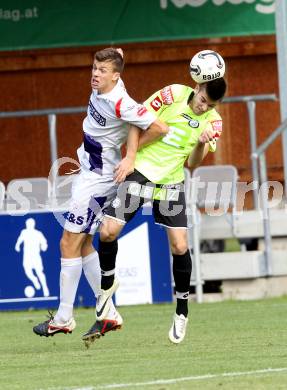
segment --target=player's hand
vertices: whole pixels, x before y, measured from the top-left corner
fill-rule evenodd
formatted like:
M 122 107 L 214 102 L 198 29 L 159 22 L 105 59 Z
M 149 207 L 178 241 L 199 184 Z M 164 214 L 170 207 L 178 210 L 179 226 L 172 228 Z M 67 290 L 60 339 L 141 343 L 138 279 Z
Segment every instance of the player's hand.
M 134 160 L 128 157 L 124 157 L 121 161 L 115 168 L 114 172 L 115 172 L 114 178 L 115 182 L 120 183 L 124 181 L 127 175 L 131 174 L 134 170 Z
M 215 141 L 214 140 L 215 134 L 216 134 L 211 125 L 205 128 L 199 137 L 199 142 L 203 144 L 207 143 Z

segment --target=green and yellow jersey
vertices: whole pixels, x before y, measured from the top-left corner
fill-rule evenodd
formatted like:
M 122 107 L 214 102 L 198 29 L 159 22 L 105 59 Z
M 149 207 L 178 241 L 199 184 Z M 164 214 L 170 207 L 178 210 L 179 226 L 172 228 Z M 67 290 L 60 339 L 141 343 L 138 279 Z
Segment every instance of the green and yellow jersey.
M 188 104 L 189 98 L 194 89 L 183 85 L 176 84 L 166 87 L 152 95 L 144 104 L 148 110 L 152 112 L 169 126 L 169 132 L 167 135 L 153 143 L 144 147 L 138 151 L 135 163 L 135 168 L 152 182 L 159 184 L 174 184 L 184 181 L 184 173 L 183 169 L 185 161 L 191 153 L 196 144 L 201 133 L 205 130 L 207 126 L 211 126 L 215 132 L 215 137 L 213 142 L 211 142 L 209 150 L 213 152 L 216 150 L 216 141 L 220 135 L 222 130 L 222 120 L 217 111 L 213 109 L 199 116 L 195 115 Z

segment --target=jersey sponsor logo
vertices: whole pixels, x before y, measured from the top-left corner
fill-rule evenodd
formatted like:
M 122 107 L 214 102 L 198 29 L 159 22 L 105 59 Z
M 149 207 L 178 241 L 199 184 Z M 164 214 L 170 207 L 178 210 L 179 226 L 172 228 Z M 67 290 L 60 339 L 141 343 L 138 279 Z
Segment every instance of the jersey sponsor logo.
M 64 216 L 66 220 L 70 222 L 78 225 L 82 225 L 84 221 L 84 217 L 82 216 L 80 216 L 76 217 L 74 213 L 67 212 L 63 214 L 65 215 Z
M 104 127 L 106 124 L 106 118 L 103 117 L 95 108 L 90 100 L 88 105 L 89 111 L 90 114 L 93 118 L 100 126 Z
M 172 87 L 168 86 L 164 88 L 160 91 L 160 92 L 162 99 L 162 100 L 165 105 L 169 105 L 173 103 L 174 100 L 171 88 Z
M 184 118 L 188 120 L 188 125 L 193 128 L 198 128 L 199 126 L 199 122 L 188 115 L 183 113 L 184 114 L 181 114 Z
M 152 100 L 150 104 L 152 108 L 156 111 L 157 111 L 161 108 L 162 104 L 162 102 L 159 96 L 156 97 Z
M 222 120 L 215 120 L 217 121 L 212 121 L 211 123 L 212 127 L 215 132 L 214 139 L 218 139 L 220 136 L 222 132 Z
M 146 107 L 142 106 L 140 106 L 137 111 L 137 115 L 140 116 L 144 115 L 147 111 Z

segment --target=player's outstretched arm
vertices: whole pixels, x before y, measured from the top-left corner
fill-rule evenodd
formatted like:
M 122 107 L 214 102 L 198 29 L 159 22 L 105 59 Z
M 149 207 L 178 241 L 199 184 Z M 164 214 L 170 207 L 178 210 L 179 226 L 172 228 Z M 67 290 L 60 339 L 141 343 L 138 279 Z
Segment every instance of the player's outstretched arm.
M 156 119 L 150 126 L 147 130 L 141 132 L 140 135 L 139 141 L 138 148 L 139 149 L 146 145 L 151 143 L 167 134 L 169 130 L 169 127 L 163 122 L 158 119 Z

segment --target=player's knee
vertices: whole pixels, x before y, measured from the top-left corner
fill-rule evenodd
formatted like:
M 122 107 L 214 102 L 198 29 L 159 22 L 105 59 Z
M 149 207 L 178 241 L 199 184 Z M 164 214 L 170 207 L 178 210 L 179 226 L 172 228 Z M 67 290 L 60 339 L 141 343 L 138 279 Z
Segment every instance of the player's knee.
M 60 241 L 60 247 L 61 253 L 65 252 L 65 251 L 68 247 L 69 242 L 67 241 L 69 241 L 67 237 L 64 235 L 63 235 Z
M 100 237 L 101 241 L 106 242 L 110 242 L 116 240 L 123 226 L 109 219 L 108 218 L 101 226 L 100 233 Z
M 179 255 L 183 255 L 187 252 L 188 248 L 187 242 L 183 241 L 179 241 L 177 242 L 171 243 L 171 250 L 172 254 Z
M 68 257 L 76 257 L 78 256 L 78 252 L 80 249 L 82 242 L 80 242 L 76 239 L 75 235 L 65 231 L 60 241 L 60 244 L 61 256 L 65 258 Z
M 93 241 L 89 240 L 86 240 L 83 244 L 81 248 L 81 253 L 82 257 L 88 256 L 91 252 L 92 253 L 95 249 L 93 245 Z
M 116 240 L 117 236 L 118 236 L 117 232 L 113 229 L 106 228 L 102 230 L 101 229 L 100 236 L 101 241 L 106 242 L 110 242 Z
M 63 235 L 60 241 L 60 244 L 61 256 L 65 258 L 68 257 L 70 257 L 73 252 L 73 244 L 68 235 Z

